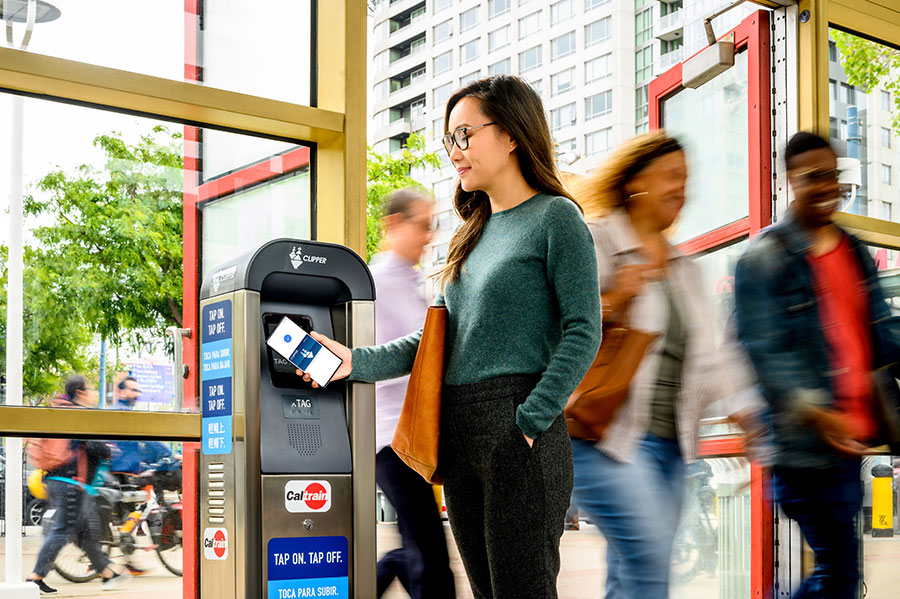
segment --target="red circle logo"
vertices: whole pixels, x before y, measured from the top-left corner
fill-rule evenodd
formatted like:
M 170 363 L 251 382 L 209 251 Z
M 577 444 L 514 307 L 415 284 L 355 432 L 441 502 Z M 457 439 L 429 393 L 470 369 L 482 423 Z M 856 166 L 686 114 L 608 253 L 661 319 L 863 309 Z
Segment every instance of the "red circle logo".
M 307 506 L 313 510 L 318 510 L 325 506 L 327 499 L 327 492 L 324 486 L 317 482 L 315 482 L 308 485 L 305 490 L 304 496 L 304 500 Z
M 224 531 L 222 530 L 217 530 L 213 537 L 213 550 L 215 554 L 218 558 L 222 558 L 225 554 L 227 547 L 227 543 Z

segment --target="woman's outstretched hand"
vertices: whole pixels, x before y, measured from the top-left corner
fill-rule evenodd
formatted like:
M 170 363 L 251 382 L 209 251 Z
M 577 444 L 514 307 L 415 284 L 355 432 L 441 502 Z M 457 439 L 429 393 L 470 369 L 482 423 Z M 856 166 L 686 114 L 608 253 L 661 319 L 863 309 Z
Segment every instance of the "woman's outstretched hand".
M 342 360 L 342 364 L 337 370 L 331 380 L 338 380 L 348 377 L 352 370 L 352 357 L 351 350 L 342 344 L 326 336 L 313 331 L 309 334 L 316 340 Z M 312 383 L 313 388 L 319 388 L 318 384 L 311 380 L 310 375 L 297 368 L 296 374 L 302 377 L 304 381 Z

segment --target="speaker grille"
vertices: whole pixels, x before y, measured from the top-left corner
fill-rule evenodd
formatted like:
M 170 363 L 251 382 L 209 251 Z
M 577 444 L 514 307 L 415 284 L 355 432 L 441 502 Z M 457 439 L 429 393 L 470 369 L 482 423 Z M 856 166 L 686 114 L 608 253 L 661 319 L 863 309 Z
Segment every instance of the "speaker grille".
M 302 424 L 288 423 L 288 437 L 290 445 L 301 455 L 306 456 L 314 456 L 322 446 L 322 438 L 319 424 Z

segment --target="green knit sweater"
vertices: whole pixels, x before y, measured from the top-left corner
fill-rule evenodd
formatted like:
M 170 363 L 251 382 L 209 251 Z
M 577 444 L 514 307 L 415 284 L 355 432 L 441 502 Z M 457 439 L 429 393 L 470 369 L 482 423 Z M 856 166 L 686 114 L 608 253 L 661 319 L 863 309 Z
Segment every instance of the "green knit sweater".
M 566 198 L 539 194 L 518 205 L 492 215 L 457 279 L 447 284 L 441 302 L 448 306 L 445 384 L 453 385 L 478 382 L 505 375 L 543 373 L 539 383 L 517 410 L 516 419 L 519 428 L 532 439 L 550 426 L 593 361 L 601 340 L 601 319 L 596 260 L 591 235 L 576 205 Z M 401 377 L 411 371 L 422 330 L 380 346 L 353 349 L 351 380 L 376 381 Z

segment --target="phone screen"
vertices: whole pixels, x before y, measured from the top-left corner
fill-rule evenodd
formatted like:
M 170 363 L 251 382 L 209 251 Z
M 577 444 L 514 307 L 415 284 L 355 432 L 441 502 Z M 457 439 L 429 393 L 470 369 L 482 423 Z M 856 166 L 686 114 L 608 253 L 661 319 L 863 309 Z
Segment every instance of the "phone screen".
M 321 387 L 325 387 L 342 363 L 341 359 L 314 339 L 288 317 L 284 317 L 267 340 L 267 344 L 278 353 L 290 361 L 293 365 L 309 374 L 311 379 Z

